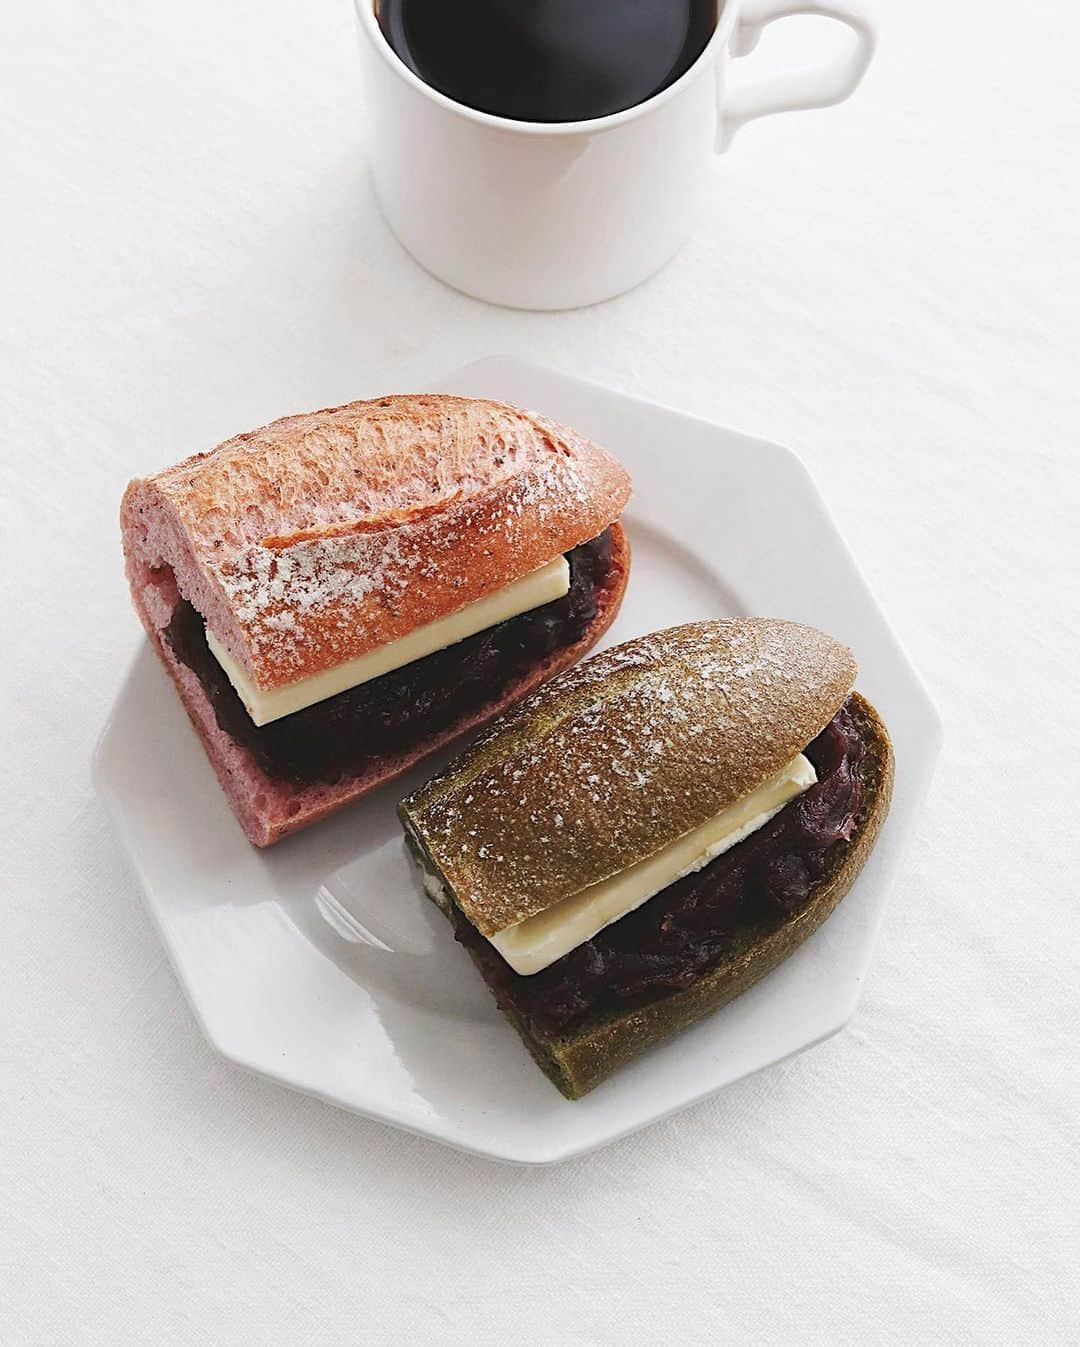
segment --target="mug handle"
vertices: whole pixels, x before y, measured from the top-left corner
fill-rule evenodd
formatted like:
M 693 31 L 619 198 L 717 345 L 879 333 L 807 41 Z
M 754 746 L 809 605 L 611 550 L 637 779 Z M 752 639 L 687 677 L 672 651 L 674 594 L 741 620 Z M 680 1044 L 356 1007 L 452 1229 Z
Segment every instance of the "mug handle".
M 797 15 L 823 16 L 847 25 L 855 33 L 856 43 L 846 55 L 820 70 L 801 72 L 754 82 L 730 95 L 721 107 L 716 148 L 718 153 L 727 151 L 736 132 L 750 120 L 780 112 L 826 107 L 842 102 L 853 93 L 868 68 L 875 49 L 877 36 L 874 20 L 858 0 L 744 0 L 731 39 L 730 50 L 733 57 L 746 56 L 754 50 L 765 27 L 776 20 Z

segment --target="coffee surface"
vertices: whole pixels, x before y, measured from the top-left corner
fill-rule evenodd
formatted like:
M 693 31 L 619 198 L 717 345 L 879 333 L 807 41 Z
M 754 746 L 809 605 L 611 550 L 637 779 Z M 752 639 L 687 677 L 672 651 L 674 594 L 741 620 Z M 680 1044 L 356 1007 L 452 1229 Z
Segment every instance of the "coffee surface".
M 376 0 L 379 24 L 395 52 L 425 83 L 459 103 L 505 118 L 546 123 L 595 119 L 638 105 L 674 82 L 698 59 L 716 27 L 718 0 Z

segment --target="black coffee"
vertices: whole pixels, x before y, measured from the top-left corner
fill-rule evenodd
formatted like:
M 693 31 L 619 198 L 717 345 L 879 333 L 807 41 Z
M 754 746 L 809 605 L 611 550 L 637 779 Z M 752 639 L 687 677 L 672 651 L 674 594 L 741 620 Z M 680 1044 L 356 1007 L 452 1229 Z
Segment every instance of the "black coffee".
M 377 0 L 376 11 L 383 32 L 398 55 L 425 83 L 458 102 L 495 115 L 534 122 L 565 122 L 601 117 L 639 104 L 674 82 L 696 61 L 713 33 L 717 19 L 717 0 Z

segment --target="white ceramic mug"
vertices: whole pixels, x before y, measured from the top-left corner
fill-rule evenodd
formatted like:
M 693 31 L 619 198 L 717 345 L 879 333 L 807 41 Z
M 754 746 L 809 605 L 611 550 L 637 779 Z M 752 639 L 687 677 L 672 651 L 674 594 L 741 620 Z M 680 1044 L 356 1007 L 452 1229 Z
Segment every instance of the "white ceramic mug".
M 377 22 L 374 0 L 355 0 L 368 76 L 371 163 L 378 201 L 397 238 L 427 270 L 456 288 L 489 302 L 529 309 L 573 308 L 610 298 L 641 282 L 668 261 L 690 234 L 712 153 L 726 151 L 735 132 L 749 120 L 782 111 L 829 106 L 847 98 L 860 82 L 873 54 L 876 29 L 858 0 L 724 0 L 715 33 L 693 66 L 677 81 L 644 102 L 616 114 L 576 123 L 532 123 L 501 118 L 459 104 L 422 82 L 394 52 Z M 840 21 L 854 32 L 856 44 L 825 69 L 767 80 L 725 95 L 729 59 L 750 54 L 767 24 L 792 15 L 820 15 Z

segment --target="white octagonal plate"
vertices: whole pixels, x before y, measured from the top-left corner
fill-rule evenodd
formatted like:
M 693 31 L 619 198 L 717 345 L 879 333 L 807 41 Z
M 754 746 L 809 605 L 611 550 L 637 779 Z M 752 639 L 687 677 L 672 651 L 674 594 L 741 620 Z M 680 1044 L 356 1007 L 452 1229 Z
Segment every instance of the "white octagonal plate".
M 746 613 L 789 617 L 819 626 L 853 646 L 861 665 L 859 685 L 879 708 L 896 742 L 897 774 L 893 807 L 874 854 L 838 911 L 794 956 L 739 1000 L 639 1059 L 578 1103 L 566 1102 L 533 1065 L 440 914 L 421 895 L 405 856 L 395 815 L 395 802 L 446 758 L 437 759 L 351 808 L 264 853 L 251 848 L 236 824 L 166 675 L 145 647 L 133 662 L 96 752 L 95 778 L 204 1034 L 223 1057 L 347 1109 L 481 1155 L 518 1162 L 550 1162 L 589 1152 L 837 1032 L 853 1013 L 868 968 L 884 905 L 931 776 L 942 738 L 937 714 L 839 535 L 803 464 L 784 448 L 555 372 L 500 359 L 478 362 L 432 385 L 444 391 L 506 399 L 568 421 L 609 448 L 630 468 L 638 492 L 625 519 L 635 555 L 627 598 L 607 644 L 689 619 Z

